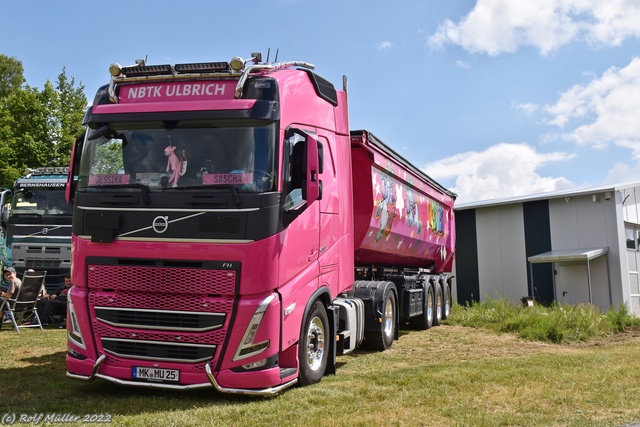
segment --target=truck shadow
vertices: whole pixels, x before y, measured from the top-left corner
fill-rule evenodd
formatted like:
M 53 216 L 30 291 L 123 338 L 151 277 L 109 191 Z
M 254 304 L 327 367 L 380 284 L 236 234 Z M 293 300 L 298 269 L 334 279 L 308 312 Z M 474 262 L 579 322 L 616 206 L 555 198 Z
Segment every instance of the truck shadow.
M 198 406 L 225 405 L 235 402 L 252 401 L 263 397 L 223 394 L 216 392 L 214 388 L 182 391 L 121 386 L 100 379 L 90 382 L 84 382 L 71 379 L 66 376 L 65 358 L 66 352 L 62 351 L 41 356 L 20 358 L 19 362 L 29 366 L 0 369 L 0 386 L 5 396 L 11 396 L 3 404 L 3 411 L 21 414 L 46 413 L 68 413 L 77 415 L 103 413 L 118 415 L 129 415 L 144 412 L 191 409 Z
M 270 399 L 286 396 L 287 391 L 269 397 L 227 394 L 220 393 L 212 388 L 185 391 L 123 386 L 99 379 L 91 382 L 85 382 L 71 379 L 66 376 L 65 351 L 60 351 L 35 357 L 30 356 L 28 347 L 24 352 L 24 356 L 15 361 L 20 367 L 0 369 L 0 388 L 9 399 L 5 399 L 4 410 L 17 413 L 68 413 L 77 415 L 103 413 L 118 415 L 129 415 L 147 412 L 174 410 L 186 410 L 202 406 L 225 405 Z M 363 356 L 378 351 L 359 348 L 347 355 L 338 357 L 336 369 L 349 364 L 349 359 Z M 416 332 L 409 330 L 400 330 L 400 336 Z

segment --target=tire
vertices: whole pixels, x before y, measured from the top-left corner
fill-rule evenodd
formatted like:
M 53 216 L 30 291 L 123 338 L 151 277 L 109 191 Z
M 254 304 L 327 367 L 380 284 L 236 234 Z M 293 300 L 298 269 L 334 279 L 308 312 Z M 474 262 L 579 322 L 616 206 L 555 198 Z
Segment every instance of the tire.
M 443 285 L 444 293 L 443 298 L 444 296 L 444 308 L 443 312 L 442 319 L 445 320 L 449 318 L 451 314 L 452 300 L 451 287 L 448 283 L 444 282 Z
M 423 300 L 423 312 L 421 315 L 414 317 L 410 319 L 410 325 L 414 328 L 420 330 L 427 330 L 433 326 L 434 317 L 434 313 L 433 309 L 434 305 L 434 294 L 433 287 L 428 280 L 425 281 L 426 285 L 425 294 Z
M 383 297 L 382 306 L 382 320 L 379 329 L 374 331 L 369 331 L 366 335 L 365 346 L 372 350 L 384 351 L 391 348 L 395 337 L 396 327 L 397 308 L 396 295 L 393 291 L 388 289 Z
M 328 317 L 324 306 L 321 302 L 316 301 L 307 315 L 304 321 L 300 337 L 298 353 L 300 366 L 299 373 L 299 380 L 301 385 L 305 386 L 319 382 L 324 375 L 327 365 L 330 343 L 330 334 Z
M 438 326 L 441 324 L 444 308 L 444 299 L 443 292 L 441 284 L 438 281 L 435 285 L 435 301 L 434 310 L 434 326 Z

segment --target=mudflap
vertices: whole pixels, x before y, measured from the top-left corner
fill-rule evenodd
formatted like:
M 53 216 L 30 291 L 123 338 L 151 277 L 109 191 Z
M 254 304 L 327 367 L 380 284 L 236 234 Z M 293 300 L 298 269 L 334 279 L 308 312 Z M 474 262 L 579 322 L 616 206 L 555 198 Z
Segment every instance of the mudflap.
M 325 375 L 332 374 L 336 374 L 337 354 L 337 347 L 336 338 L 339 325 L 339 308 L 335 306 L 331 305 L 327 308 L 327 314 L 329 319 L 330 335 L 331 337 L 329 355 L 328 353 L 327 365 L 325 371 Z

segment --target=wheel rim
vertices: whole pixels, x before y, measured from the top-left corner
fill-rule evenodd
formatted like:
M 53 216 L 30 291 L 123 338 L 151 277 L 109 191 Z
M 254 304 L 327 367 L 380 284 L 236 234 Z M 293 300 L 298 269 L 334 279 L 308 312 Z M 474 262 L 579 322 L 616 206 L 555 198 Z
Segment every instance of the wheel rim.
M 393 314 L 394 307 L 391 298 L 386 299 L 385 308 L 384 331 L 385 336 L 390 336 L 393 331 L 393 326 L 394 312 Z
M 432 310 L 433 304 L 433 296 L 432 292 L 428 292 L 427 301 L 427 318 L 429 322 L 432 320 L 433 316 L 433 308 Z
M 438 292 L 439 296 L 438 295 L 437 301 L 436 314 L 439 320 L 441 318 L 442 310 L 443 303 L 442 292 Z
M 313 370 L 319 369 L 322 364 L 325 341 L 325 333 L 322 321 L 319 317 L 314 317 L 310 323 L 307 333 L 307 365 Z
M 450 298 L 449 290 L 448 285 L 445 290 L 445 298 L 444 309 L 445 317 L 447 317 L 448 318 L 450 314 L 450 302 L 449 304 Z

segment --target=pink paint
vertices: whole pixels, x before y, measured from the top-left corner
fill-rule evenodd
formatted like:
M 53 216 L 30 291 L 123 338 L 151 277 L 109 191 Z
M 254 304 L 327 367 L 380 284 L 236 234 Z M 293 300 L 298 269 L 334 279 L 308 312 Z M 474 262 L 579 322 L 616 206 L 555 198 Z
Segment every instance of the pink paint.
M 119 97 L 120 104 L 146 103 L 187 102 L 202 100 L 218 100 L 233 99 L 236 82 L 232 81 L 216 80 L 218 81 L 180 82 L 175 82 L 149 83 L 123 86 L 120 90 Z

